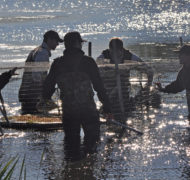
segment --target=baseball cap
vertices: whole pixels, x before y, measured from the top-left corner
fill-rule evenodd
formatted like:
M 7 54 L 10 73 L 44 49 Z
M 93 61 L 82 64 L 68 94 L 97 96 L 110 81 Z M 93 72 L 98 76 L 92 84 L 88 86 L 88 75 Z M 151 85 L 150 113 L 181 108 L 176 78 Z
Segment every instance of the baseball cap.
M 50 38 L 58 40 L 58 42 L 62 43 L 63 41 L 64 40 L 60 38 L 57 32 L 56 32 L 52 30 L 48 31 L 44 34 L 43 38 L 44 36 L 44 39 Z
M 76 42 L 74 41 L 78 40 L 82 42 L 88 42 L 86 40 L 82 39 L 82 38 L 79 32 L 75 31 L 71 32 L 69 32 L 64 36 L 64 40 L 62 41 L 67 42 Z

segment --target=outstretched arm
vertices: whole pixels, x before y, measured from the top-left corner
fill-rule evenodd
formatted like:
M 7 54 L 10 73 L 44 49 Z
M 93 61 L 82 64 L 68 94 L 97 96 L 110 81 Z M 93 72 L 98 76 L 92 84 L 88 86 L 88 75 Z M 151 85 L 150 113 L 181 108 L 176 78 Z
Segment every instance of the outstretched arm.
M 178 75 L 176 80 L 170 83 L 170 84 L 163 88 L 161 84 L 162 83 L 156 83 L 158 90 L 162 92 L 169 93 L 177 93 L 182 91 L 186 89 L 185 88 L 182 81 L 182 71 L 180 71 Z

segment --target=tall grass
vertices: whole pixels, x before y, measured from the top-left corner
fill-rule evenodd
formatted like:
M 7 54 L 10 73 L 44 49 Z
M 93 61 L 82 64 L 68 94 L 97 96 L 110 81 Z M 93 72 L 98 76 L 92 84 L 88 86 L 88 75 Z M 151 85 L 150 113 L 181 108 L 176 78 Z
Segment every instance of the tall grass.
M 11 178 L 18 162 L 19 161 L 19 157 L 16 156 L 16 157 L 11 158 L 7 163 L 3 165 L 3 163 L 0 164 L 0 180 L 11 180 Z M 19 176 L 19 180 L 23 180 L 22 179 L 26 180 L 26 167 L 25 162 L 26 156 L 24 156 L 20 169 Z M 37 176 L 36 178 L 38 179 L 42 163 L 43 159 L 44 159 L 45 149 L 45 147 L 42 153 L 39 167 L 38 171 Z
M 14 157 L 12 158 L 3 166 L 2 162 L 0 165 L 1 170 L 0 168 L 0 179 L 3 180 L 11 180 L 12 175 L 19 160 L 19 157 Z M 22 168 L 21 168 L 19 180 L 21 180 L 23 171 Z M 25 158 L 24 158 L 22 163 L 22 167 L 24 167 L 25 162 Z

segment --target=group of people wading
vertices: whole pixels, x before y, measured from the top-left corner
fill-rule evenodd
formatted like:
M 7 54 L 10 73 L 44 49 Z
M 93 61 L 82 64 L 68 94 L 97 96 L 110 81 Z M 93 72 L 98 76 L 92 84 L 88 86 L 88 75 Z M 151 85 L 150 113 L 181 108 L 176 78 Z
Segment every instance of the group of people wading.
M 50 102 L 57 85 L 60 91 L 60 98 L 62 101 L 63 123 L 63 127 L 65 135 L 65 143 L 69 145 L 72 150 L 67 152 L 74 154 L 79 151 L 80 143 L 80 127 L 82 126 L 84 133 L 84 150 L 86 154 L 93 151 L 96 143 L 99 139 L 100 129 L 99 113 L 94 100 L 94 89 L 97 93 L 97 95 L 103 106 L 103 111 L 107 119 L 114 118 L 112 112 L 112 105 L 109 98 L 102 79 L 96 62 L 92 57 L 86 56 L 82 49 L 82 45 L 87 41 L 81 38 L 80 33 L 75 31 L 66 33 L 66 34 L 62 40 L 56 31 L 50 30 L 45 33 L 43 41 L 41 45 L 30 52 L 27 58 L 21 86 L 19 92 L 19 101 L 21 102 L 22 114 L 36 114 L 40 113 L 38 107 L 46 102 Z M 183 66 L 178 75 L 176 80 L 164 88 L 158 83 L 156 84 L 160 92 L 175 93 L 186 90 L 189 113 L 190 115 L 190 45 L 184 45 L 179 52 L 179 56 L 180 62 Z M 124 48 L 122 40 L 118 38 L 112 38 L 109 44 L 109 49 L 104 50 L 97 60 L 104 59 L 110 59 L 109 64 L 114 64 L 116 58 L 119 64 L 124 62 L 126 60 L 142 62 L 141 59 Z M 57 46 L 63 42 L 66 47 L 62 55 L 54 60 L 49 71 L 49 59 L 51 56 L 51 51 L 56 49 Z M 4 73 L 0 76 L 1 90 L 10 78 L 15 72 L 16 68 L 10 71 Z M 148 65 L 145 68 L 148 78 L 148 84 L 151 85 L 153 78 L 153 72 Z

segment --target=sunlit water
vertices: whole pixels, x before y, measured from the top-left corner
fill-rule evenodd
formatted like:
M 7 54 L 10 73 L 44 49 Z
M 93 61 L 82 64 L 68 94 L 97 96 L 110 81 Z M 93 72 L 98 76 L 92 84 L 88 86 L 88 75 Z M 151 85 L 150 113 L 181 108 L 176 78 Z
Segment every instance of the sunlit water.
M 12 157 L 18 155 L 20 158 L 18 168 L 13 175 L 17 180 L 24 155 L 26 155 L 26 161 L 27 179 L 45 179 L 142 179 L 149 179 L 153 180 L 158 179 L 190 179 L 190 172 L 189 123 L 186 117 L 187 113 L 187 106 L 184 92 L 174 95 L 162 94 L 161 103 L 137 106 L 128 118 L 128 124 L 137 129 L 144 132 L 143 136 L 138 136 L 134 133 L 124 131 L 118 126 L 101 124 L 101 140 L 98 146 L 98 152 L 78 162 L 67 163 L 65 160 L 64 147 L 64 132 L 45 132 L 9 130 L 5 129 L 5 135 L 0 140 L 0 162 L 6 162 Z M 112 1 L 108 0 L 99 2 L 94 0 L 82 1 L 69 1 L 63 0 L 43 1 L 25 1 L 17 0 L 13 2 L 11 1 L 0 0 L 0 52 L 1 56 L 0 61 L 1 67 L 8 67 L 23 64 L 29 51 L 41 43 L 44 32 L 50 29 L 57 30 L 62 37 L 67 31 L 76 30 L 81 32 L 85 39 L 92 41 L 93 48 L 92 53 L 94 59 L 100 54 L 102 50 L 108 47 L 109 39 L 114 36 L 122 37 L 124 41 L 125 46 L 145 60 L 152 63 L 160 61 L 166 62 L 172 59 L 177 63 L 177 54 L 172 51 L 179 46 L 179 38 L 181 35 L 186 43 L 190 41 L 189 33 L 190 3 L 188 0 L 159 1 L 155 0 L 151 1 L 130 0 L 116 1 Z M 19 114 L 20 106 L 17 96 L 20 80 L 13 79 L 3 90 L 3 95 L 9 115 Z M 160 81 L 166 84 L 175 79 L 177 68 L 170 72 L 155 74 L 155 81 L 157 81 L 159 75 L 162 75 Z M 51 61 L 54 57 L 61 56 L 64 46 L 60 45 L 52 54 Z M 40 166 L 41 156 L 44 151 L 44 158 Z M 87 43 L 83 48 L 87 54 Z M 83 131 L 81 135 L 83 138 Z

